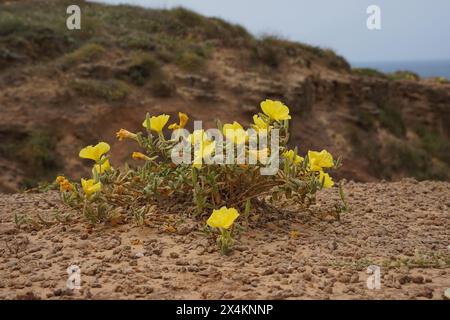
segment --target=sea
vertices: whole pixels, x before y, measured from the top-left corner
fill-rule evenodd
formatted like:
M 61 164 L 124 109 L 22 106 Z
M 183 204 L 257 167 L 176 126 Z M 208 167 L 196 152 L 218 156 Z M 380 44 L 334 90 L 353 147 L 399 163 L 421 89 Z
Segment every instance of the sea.
M 361 68 L 372 68 L 387 73 L 403 70 L 413 71 L 423 78 L 436 77 L 442 77 L 446 78 L 450 81 L 450 60 L 431 60 L 429 61 L 390 61 L 368 62 L 355 62 L 351 63 L 352 67 Z

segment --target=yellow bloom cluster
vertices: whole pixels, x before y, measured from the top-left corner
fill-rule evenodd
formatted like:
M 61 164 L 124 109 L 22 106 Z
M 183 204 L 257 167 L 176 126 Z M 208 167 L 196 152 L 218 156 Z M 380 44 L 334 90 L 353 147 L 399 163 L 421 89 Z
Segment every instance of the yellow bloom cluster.
M 112 168 L 110 164 L 109 160 L 106 154 L 110 151 L 110 145 L 105 142 L 100 142 L 94 146 L 90 145 L 80 150 L 79 155 L 82 158 L 89 159 L 95 161 L 93 168 L 94 179 L 81 179 L 82 188 L 87 198 L 91 198 L 93 194 L 101 190 L 101 183 L 98 176 L 99 175 L 111 170 Z M 121 134 L 124 136 L 128 134 L 121 130 Z
M 145 151 L 132 153 L 132 159 L 146 161 L 145 165 L 136 169 L 125 166 L 125 172 L 111 168 L 109 155 L 110 147 L 108 143 L 104 142 L 88 146 L 79 151 L 79 157 L 93 161 L 92 177 L 81 179 L 81 188 L 71 183 L 63 176 L 57 176 L 56 181 L 66 202 L 80 207 L 88 218 L 94 221 L 100 221 L 114 213 L 118 204 L 127 203 L 139 224 L 144 222 L 146 213 L 140 201 L 133 201 L 134 196 L 152 200 L 157 198 L 159 203 L 170 206 L 188 203 L 184 197 L 188 196 L 192 197 L 191 204 L 196 207 L 196 211 L 201 217 L 206 208 L 215 208 L 206 221 L 207 230 L 218 234 L 217 241 L 222 253 L 226 254 L 233 244 L 233 226 L 240 215 L 239 210 L 243 209 L 244 223 L 249 224 L 249 216 L 254 199 L 262 199 L 263 195 L 275 201 L 282 195 L 303 205 L 308 205 L 307 196 L 313 196 L 319 189 L 333 187 L 334 182 L 327 171 L 338 167 L 340 163 L 327 150 L 317 151 L 310 151 L 303 157 L 298 154 L 297 148 L 288 149 L 290 110 L 283 102 L 267 99 L 260 103 L 261 111 L 253 116 L 249 131 L 237 121 L 223 124 L 219 121 L 216 132 L 211 131 L 214 140 L 203 129 L 195 130 L 188 136 L 183 129 L 187 126 L 189 119 L 186 113 L 178 112 L 179 122 L 168 125 L 171 116 L 164 114 L 152 116 L 148 114 L 142 124 L 147 131 L 134 133 L 122 128 L 115 134 L 119 141 L 127 139 L 133 140 Z M 184 162 L 178 162 L 173 158 L 174 152 L 187 150 L 189 159 L 194 156 L 192 167 Z M 263 171 L 258 175 L 258 169 L 266 169 L 273 165 L 279 173 L 266 175 Z M 166 139 L 163 133 L 165 128 L 175 131 L 171 139 Z M 257 143 L 259 150 L 254 150 L 253 132 L 258 132 Z M 202 169 L 202 164 L 214 159 L 212 166 Z M 229 162 L 229 157 L 234 157 L 234 151 L 239 151 L 235 162 Z M 214 135 L 218 131 L 225 136 L 225 141 Z M 225 145 L 227 154 L 216 154 L 216 149 L 223 151 Z M 219 165 L 220 160 L 226 160 L 226 165 Z M 291 233 L 292 238 L 298 237 L 297 233 Z M 182 134 L 184 141 L 178 141 Z M 174 232 L 175 228 L 171 227 L 169 232 Z M 246 164 L 247 156 L 250 161 Z
M 308 151 L 309 170 L 319 172 L 319 179 L 323 184 L 323 188 L 328 188 L 333 187 L 334 183 L 332 179 L 328 173 L 324 172 L 324 168 L 330 168 L 334 166 L 334 161 L 332 156 L 327 150 L 323 150 L 319 152 L 313 151 Z

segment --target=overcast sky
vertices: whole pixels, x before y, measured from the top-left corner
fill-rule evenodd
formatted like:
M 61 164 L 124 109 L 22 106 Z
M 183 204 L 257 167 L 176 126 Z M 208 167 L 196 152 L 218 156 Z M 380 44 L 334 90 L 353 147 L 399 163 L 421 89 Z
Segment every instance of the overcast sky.
M 331 48 L 352 62 L 365 61 L 390 61 L 450 59 L 450 0 L 340 0 L 176 0 L 96 0 L 100 2 L 133 4 L 156 8 L 169 8 L 177 6 L 184 6 L 207 16 L 219 17 L 232 22 L 241 24 L 257 36 L 266 33 L 279 35 L 289 39 Z M 371 31 L 366 28 L 367 15 L 366 10 L 371 3 L 381 7 L 381 30 Z

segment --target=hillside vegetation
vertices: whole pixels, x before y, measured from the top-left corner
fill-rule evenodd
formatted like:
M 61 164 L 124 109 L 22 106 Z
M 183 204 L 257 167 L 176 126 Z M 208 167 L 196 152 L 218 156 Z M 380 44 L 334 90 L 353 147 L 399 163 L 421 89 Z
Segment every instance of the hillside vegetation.
M 449 139 L 450 86 L 443 81 L 426 82 L 405 72 L 397 75 L 387 75 L 369 70 L 352 70 L 346 60 L 330 50 L 292 42 L 273 36 L 255 37 L 241 27 L 216 18 L 207 18 L 186 9 L 157 10 L 126 6 L 110 6 L 79 1 L 36 0 L 32 1 L 10 1 L 0 4 L 0 144 L 0 191 L 14 191 L 22 187 L 31 187 L 44 180 L 52 180 L 57 173 L 63 171 L 77 179 L 84 170 L 77 156 L 79 148 L 102 137 L 113 145 L 113 161 L 129 158 L 130 146 L 116 144 L 110 139 L 120 127 L 138 131 L 146 112 L 157 113 L 164 112 L 173 116 L 179 111 L 186 112 L 191 118 L 204 120 L 206 126 L 212 125 L 214 118 L 245 119 L 257 110 L 259 101 L 269 98 L 283 100 L 293 112 L 293 134 L 290 142 L 303 150 L 323 146 L 344 157 L 343 177 L 365 181 L 379 179 L 395 179 L 405 176 L 413 176 L 420 179 L 449 179 L 450 154 Z M 75 3 L 79 4 L 82 12 L 82 30 L 66 30 L 66 7 Z

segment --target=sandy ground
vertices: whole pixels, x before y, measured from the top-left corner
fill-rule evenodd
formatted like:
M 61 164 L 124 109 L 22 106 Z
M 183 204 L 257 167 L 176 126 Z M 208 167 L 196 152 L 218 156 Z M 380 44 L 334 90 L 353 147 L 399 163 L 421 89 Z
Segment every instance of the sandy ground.
M 444 299 L 443 293 L 450 285 L 450 184 L 438 182 L 417 182 L 410 179 L 395 183 L 347 183 L 346 188 L 352 211 L 342 214 L 340 222 L 333 217 L 333 207 L 338 198 L 335 189 L 321 192 L 316 205 L 308 212 L 298 210 L 287 202 L 280 204 L 284 209 L 284 215 L 272 218 L 252 229 L 240 231 L 235 249 L 230 256 L 223 256 L 218 253 L 212 236 L 208 237 L 201 230 L 203 223 L 189 219 L 177 220 L 176 216 L 156 214 L 149 217 L 150 225 L 139 227 L 131 221 L 117 226 L 106 224 L 90 228 L 85 219 L 73 212 L 71 222 L 53 224 L 55 212 L 68 213 L 57 193 L 0 195 L 0 299 L 7 299 L 242 299 Z M 77 264 L 81 269 L 81 290 L 67 290 L 67 267 Z M 372 264 L 381 266 L 381 289 L 367 289 L 367 266 Z M 37 214 L 50 224 L 28 224 L 16 227 L 14 216 L 26 215 L 36 220 Z M 176 233 L 168 233 L 162 221 L 178 221 Z

